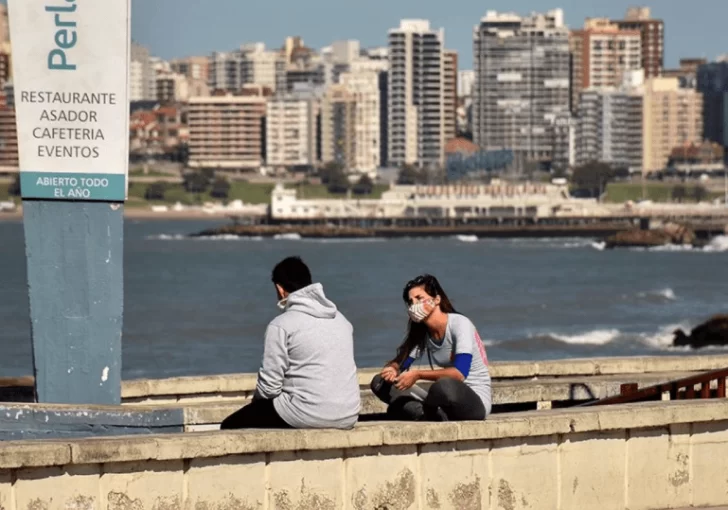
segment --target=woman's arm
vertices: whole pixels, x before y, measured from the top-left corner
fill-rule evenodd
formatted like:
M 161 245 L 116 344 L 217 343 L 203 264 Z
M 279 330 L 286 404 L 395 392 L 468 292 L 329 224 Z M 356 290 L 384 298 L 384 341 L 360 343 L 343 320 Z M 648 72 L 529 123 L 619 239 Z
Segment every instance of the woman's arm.
M 435 382 L 443 378 L 449 378 L 457 380 L 461 382 L 465 380 L 465 376 L 455 367 L 446 368 L 437 370 L 417 370 L 418 379 L 421 380 L 431 381 Z

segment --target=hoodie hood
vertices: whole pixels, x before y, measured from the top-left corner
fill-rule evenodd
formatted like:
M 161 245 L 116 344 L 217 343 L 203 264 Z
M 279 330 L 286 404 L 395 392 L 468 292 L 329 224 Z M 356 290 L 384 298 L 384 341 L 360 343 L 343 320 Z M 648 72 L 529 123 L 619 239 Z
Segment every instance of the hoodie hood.
M 287 299 L 285 311 L 294 311 L 304 313 L 316 318 L 331 319 L 335 318 L 337 311 L 336 305 L 325 297 L 323 286 L 319 283 L 315 283 L 290 294 Z

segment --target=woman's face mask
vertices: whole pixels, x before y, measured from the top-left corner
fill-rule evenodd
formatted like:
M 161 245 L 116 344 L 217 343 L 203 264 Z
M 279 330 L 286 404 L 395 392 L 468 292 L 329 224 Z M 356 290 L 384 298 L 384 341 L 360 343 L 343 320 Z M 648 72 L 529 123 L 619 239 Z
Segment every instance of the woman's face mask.
M 434 300 L 430 299 L 413 304 L 408 307 L 408 314 L 410 318 L 413 322 L 418 323 L 423 322 L 431 314 L 434 309 L 435 305 Z

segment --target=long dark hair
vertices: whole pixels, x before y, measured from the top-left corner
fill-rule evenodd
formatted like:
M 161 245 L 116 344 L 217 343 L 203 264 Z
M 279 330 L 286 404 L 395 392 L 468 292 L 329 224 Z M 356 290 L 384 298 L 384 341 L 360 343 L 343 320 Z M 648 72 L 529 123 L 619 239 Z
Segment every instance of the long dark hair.
M 450 314 L 456 314 L 457 312 L 437 279 L 433 275 L 425 274 L 407 282 L 404 288 L 402 296 L 405 304 L 409 305 L 409 292 L 414 288 L 422 286 L 427 294 L 433 297 L 439 296 L 441 300 L 440 304 L 440 308 L 442 312 Z M 424 323 L 416 323 L 409 319 L 406 337 L 404 341 L 397 349 L 395 359 L 389 363 L 397 363 L 401 365 L 415 348 L 419 349 L 420 353 L 423 353 L 426 347 L 427 327 Z

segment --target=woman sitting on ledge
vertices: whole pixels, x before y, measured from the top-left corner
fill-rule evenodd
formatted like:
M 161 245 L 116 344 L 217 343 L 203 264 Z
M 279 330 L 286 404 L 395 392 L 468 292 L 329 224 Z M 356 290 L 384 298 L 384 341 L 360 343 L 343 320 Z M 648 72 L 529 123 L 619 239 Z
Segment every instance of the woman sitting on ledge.
M 422 421 L 467 421 L 484 420 L 491 411 L 491 381 L 485 349 L 474 325 L 468 318 L 457 313 L 436 278 L 430 275 L 423 275 L 407 283 L 403 292 L 403 298 L 408 307 L 409 321 L 408 330 L 404 343 L 398 348 L 396 356 L 371 383 L 372 392 L 388 405 L 387 413 L 391 419 Z M 410 368 L 418 358 L 426 352 L 432 370 L 416 370 Z M 434 381 L 429 390 L 414 385 L 419 381 Z M 441 369 L 434 369 L 433 362 Z

